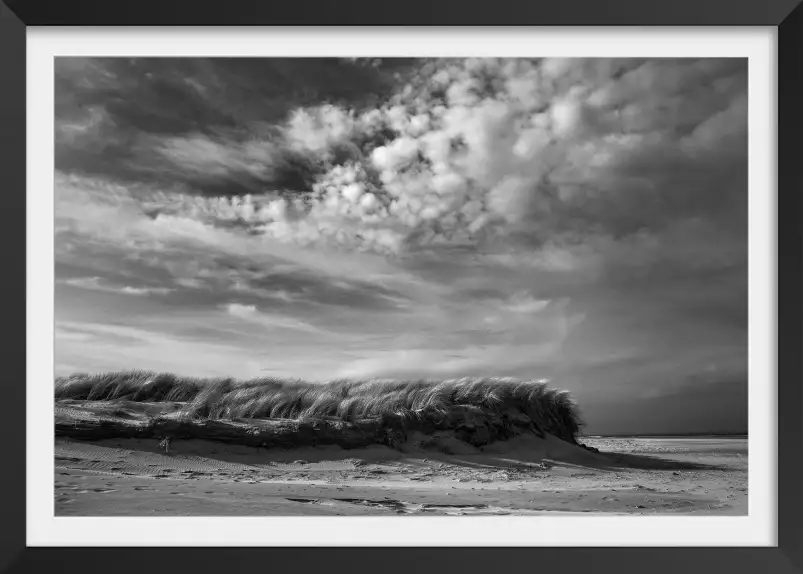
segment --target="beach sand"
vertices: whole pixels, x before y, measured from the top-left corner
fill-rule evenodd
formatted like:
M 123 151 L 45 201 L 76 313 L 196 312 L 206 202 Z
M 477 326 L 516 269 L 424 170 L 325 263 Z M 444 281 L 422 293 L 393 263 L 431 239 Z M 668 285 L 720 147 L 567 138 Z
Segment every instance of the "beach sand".
M 597 454 L 552 437 L 523 436 L 454 455 L 407 447 L 401 451 L 382 446 L 347 450 L 333 446 L 285 450 L 252 448 L 201 440 L 174 441 L 168 454 L 160 450 L 156 439 L 113 439 L 89 442 L 57 437 L 55 445 L 55 516 L 223 516 L 362 515 L 533 515 L 566 513 L 652 515 L 747 515 L 747 438 L 586 438 L 581 441 L 602 451 Z

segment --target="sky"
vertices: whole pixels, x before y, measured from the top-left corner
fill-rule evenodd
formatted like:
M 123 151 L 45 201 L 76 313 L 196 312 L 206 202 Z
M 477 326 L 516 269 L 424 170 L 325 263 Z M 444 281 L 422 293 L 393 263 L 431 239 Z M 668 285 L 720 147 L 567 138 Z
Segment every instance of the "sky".
M 340 377 L 425 378 L 498 376 L 545 380 L 573 393 L 592 433 L 746 432 L 747 424 L 747 64 L 745 59 L 352 59 L 57 58 L 55 64 L 55 375 L 140 368 L 196 376 L 282 376 L 324 381 Z

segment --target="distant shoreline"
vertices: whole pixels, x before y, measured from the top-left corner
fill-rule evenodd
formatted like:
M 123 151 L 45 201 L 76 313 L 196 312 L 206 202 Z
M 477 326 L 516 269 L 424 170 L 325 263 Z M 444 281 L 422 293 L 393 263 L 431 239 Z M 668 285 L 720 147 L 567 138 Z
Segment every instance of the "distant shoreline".
M 706 433 L 704 434 L 618 434 L 607 434 L 579 435 L 577 439 L 588 438 L 747 438 L 749 434 L 724 434 Z

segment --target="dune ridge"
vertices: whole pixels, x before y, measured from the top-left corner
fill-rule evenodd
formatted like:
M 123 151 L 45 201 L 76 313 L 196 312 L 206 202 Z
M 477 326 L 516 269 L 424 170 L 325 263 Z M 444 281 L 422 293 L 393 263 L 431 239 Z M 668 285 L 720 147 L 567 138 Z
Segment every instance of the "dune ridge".
M 574 445 L 582 423 L 577 406 L 568 392 L 550 388 L 542 381 L 525 381 L 496 377 L 406 381 L 380 380 L 337 380 L 325 383 L 267 377 L 240 381 L 229 378 L 194 378 L 142 371 L 89 374 L 81 373 L 55 379 L 56 434 L 87 439 L 118 437 L 142 438 L 165 435 L 187 438 L 200 438 L 260 446 L 311 446 L 334 443 L 349 449 L 378 443 L 393 447 L 405 442 L 411 432 L 430 434 L 449 432 L 456 439 L 477 448 L 522 434 L 553 435 Z

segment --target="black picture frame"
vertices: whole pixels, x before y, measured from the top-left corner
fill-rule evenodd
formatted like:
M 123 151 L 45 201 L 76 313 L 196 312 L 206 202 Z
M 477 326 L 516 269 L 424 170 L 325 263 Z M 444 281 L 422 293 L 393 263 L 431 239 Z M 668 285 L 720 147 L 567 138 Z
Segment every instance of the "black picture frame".
M 0 167 L 2 188 L 0 243 L 6 278 L 0 284 L 4 304 L 2 322 L 5 408 L 0 420 L 6 469 L 0 472 L 0 515 L 5 526 L 0 541 L 0 570 L 7 572 L 138 572 L 225 571 L 262 569 L 300 571 L 337 568 L 376 568 L 390 572 L 442 571 L 492 571 L 498 568 L 568 572 L 610 571 L 620 573 L 803 572 L 803 405 L 801 277 L 803 162 L 799 159 L 803 143 L 803 9 L 798 0 L 676 0 L 658 3 L 641 0 L 566 0 L 540 4 L 503 0 L 471 4 L 461 1 L 386 3 L 369 0 L 299 0 L 278 4 L 230 0 L 224 5 L 185 0 L 140 0 L 133 2 L 58 0 L 5 0 L 0 6 Z M 762 548 L 202 548 L 26 548 L 26 475 L 18 470 L 26 468 L 25 432 L 26 424 L 26 304 L 26 26 L 229 26 L 242 25 L 371 26 L 383 25 L 404 26 L 777 26 L 778 84 L 778 399 L 778 434 L 778 548 Z

